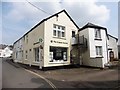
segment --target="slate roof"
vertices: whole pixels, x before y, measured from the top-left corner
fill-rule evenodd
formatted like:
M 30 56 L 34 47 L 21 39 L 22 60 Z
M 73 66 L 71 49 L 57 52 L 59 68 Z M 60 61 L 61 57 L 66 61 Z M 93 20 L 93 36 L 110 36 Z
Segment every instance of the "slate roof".
M 87 28 L 97 28 L 107 30 L 105 27 L 102 27 L 98 25 L 93 24 L 88 22 L 86 25 L 79 29 L 79 31 L 81 31 Z
M 7 45 L 1 44 L 0 45 L 0 49 L 3 49 L 7 47 Z

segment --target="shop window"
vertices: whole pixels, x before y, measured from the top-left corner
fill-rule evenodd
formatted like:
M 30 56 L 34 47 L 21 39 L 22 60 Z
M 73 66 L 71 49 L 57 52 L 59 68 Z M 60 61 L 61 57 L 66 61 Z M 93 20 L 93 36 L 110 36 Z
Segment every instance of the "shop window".
M 50 47 L 50 62 L 61 61 L 67 61 L 67 48 L 57 47 Z

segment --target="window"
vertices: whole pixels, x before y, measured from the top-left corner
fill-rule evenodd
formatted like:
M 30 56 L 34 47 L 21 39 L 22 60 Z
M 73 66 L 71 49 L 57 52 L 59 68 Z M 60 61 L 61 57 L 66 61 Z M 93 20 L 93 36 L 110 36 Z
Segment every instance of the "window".
M 62 37 L 65 37 L 65 33 L 63 31 L 62 33 Z
M 72 31 L 72 37 L 75 37 L 75 31 Z
M 26 54 L 26 58 L 27 60 L 27 56 Z
M 26 43 L 28 43 L 28 35 L 26 35 Z
M 34 50 L 35 52 L 35 62 L 39 62 L 39 48 L 35 48 Z
M 58 25 L 54 24 L 53 27 L 53 35 L 54 37 L 63 38 L 65 37 L 65 27 L 63 26 Z
M 98 56 L 102 56 L 102 46 L 96 46 L 96 55 Z
M 50 62 L 59 61 L 57 60 L 64 61 L 62 60 L 67 61 L 67 48 L 57 47 L 50 47 Z
M 95 39 L 101 39 L 101 33 L 100 29 L 95 29 Z
M 56 30 L 53 30 L 53 35 L 56 36 Z

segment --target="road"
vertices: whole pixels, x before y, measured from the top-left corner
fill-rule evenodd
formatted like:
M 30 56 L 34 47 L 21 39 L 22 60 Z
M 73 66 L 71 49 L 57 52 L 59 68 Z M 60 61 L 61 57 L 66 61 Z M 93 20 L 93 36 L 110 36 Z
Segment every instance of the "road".
M 75 88 L 75 90 L 77 89 L 84 88 L 89 88 L 89 90 L 94 90 L 92 89 L 98 90 L 96 89 L 100 88 L 103 90 L 107 88 L 109 88 L 109 90 L 112 90 L 120 88 L 120 85 L 118 85 L 119 78 L 118 77 L 118 73 L 119 73 L 117 69 L 104 70 L 84 68 L 65 69 L 51 70 L 46 71 L 42 71 L 33 67 L 33 69 L 31 66 L 31 68 L 27 66 L 15 63 L 13 63 L 10 61 L 3 60 L 2 64 L 3 68 L 3 79 L 2 77 L 3 82 L 2 87 L 5 88 L 23 88 L 40 89 L 40 88 L 42 89 L 44 88 L 55 89 L 57 88 L 58 90 L 61 88 Z M 26 70 L 25 68 L 26 66 Z
M 40 76 L 34 75 L 34 74 L 27 71 L 21 67 L 17 65 L 14 65 L 13 63 L 13 65 L 9 63 L 4 60 L 3 60 L 2 64 L 3 68 L 3 81 L 2 88 L 51 88 L 52 90 L 52 86 L 48 83 L 42 78 L 38 77 Z

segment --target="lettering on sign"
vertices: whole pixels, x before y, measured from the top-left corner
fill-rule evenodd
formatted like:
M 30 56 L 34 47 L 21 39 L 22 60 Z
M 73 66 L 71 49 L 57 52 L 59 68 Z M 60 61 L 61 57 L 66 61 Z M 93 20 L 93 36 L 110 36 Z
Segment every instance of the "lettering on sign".
M 56 43 L 65 44 L 69 44 L 67 42 L 63 42 L 51 40 L 51 43 Z

